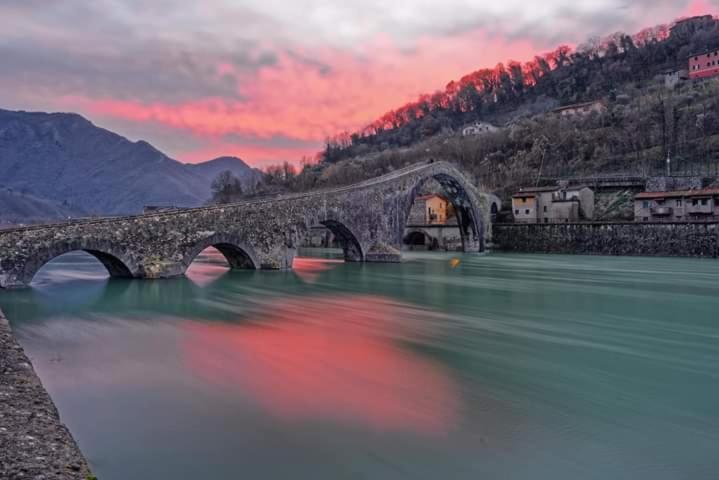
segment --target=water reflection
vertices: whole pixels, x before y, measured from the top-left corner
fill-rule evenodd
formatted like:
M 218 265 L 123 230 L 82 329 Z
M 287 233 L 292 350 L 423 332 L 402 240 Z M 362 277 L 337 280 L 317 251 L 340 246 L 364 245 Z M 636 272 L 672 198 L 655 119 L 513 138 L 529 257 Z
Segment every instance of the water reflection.
M 209 251 L 194 263 L 186 277 L 157 281 L 110 280 L 96 259 L 80 254 L 62 256 L 39 273 L 31 290 L 0 292 L 2 306 L 71 431 L 102 479 L 293 478 L 533 479 L 581 478 L 714 479 L 719 451 L 719 322 L 719 269 L 714 261 L 679 259 L 598 258 L 533 255 L 467 256 L 453 269 L 448 254 L 407 254 L 399 265 L 337 263 L 328 258 L 297 261 L 295 272 L 228 272 L 219 253 Z
M 426 325 L 421 312 L 407 305 L 389 301 L 381 297 L 347 296 L 337 298 L 315 297 L 282 300 L 265 306 L 265 311 L 253 317 L 251 321 L 240 325 L 188 323 L 185 328 L 187 334 L 183 345 L 189 367 L 207 380 L 223 386 L 231 385 L 251 393 L 255 400 L 271 414 L 289 420 L 333 420 L 377 430 L 406 430 L 430 434 L 445 434 L 457 424 L 460 399 L 457 387 L 446 370 L 441 365 L 398 344 L 399 339 L 405 342 L 417 341 L 429 332 L 418 327 Z M 411 330 L 405 321 L 411 318 L 416 322 Z
M 334 259 L 323 259 L 315 258 L 299 257 L 294 259 L 293 265 L 292 269 L 295 275 L 299 276 L 302 280 L 308 283 L 315 283 L 318 279 L 321 273 L 325 272 L 334 268 L 339 265 L 344 263 L 344 260 Z
M 201 287 L 206 286 L 217 280 L 229 272 L 229 265 L 223 254 L 213 247 L 209 247 L 198 255 L 190 266 L 185 272 L 185 276 L 196 285 Z

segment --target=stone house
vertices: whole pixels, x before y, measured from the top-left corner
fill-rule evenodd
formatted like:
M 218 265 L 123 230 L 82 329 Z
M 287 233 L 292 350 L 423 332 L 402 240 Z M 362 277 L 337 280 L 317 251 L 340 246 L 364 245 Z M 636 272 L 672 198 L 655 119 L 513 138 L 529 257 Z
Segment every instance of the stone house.
M 564 223 L 577 222 L 581 220 L 592 220 L 594 213 L 594 194 L 593 190 L 585 186 L 564 187 L 560 186 L 540 187 L 522 189 L 512 196 L 512 209 L 515 223 Z
M 480 135 L 495 132 L 500 129 L 489 123 L 483 122 L 478 122 L 466 126 L 462 128 L 462 136 Z
M 689 74 L 688 70 L 684 69 L 678 70 L 672 70 L 665 72 L 664 77 L 664 83 L 666 88 L 671 90 L 675 88 L 680 82 L 689 80 Z
M 552 111 L 562 117 L 583 116 L 593 113 L 602 113 L 607 110 L 603 102 L 598 100 L 594 101 L 564 106 L 558 108 Z
M 416 197 L 409 216 L 408 225 L 442 225 L 447 224 L 450 219 L 455 218 L 454 209 L 450 201 L 444 196 L 437 194 L 429 194 Z
M 706 188 L 702 189 L 664 192 L 642 192 L 634 197 L 634 207 L 635 221 L 642 222 L 668 222 L 710 220 L 719 219 L 719 188 Z

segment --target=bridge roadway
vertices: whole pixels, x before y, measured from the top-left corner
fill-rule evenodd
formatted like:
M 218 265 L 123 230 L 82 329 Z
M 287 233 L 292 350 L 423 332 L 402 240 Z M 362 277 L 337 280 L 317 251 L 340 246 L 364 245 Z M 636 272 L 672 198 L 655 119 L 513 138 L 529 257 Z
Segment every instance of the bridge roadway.
M 211 245 L 223 253 L 232 269 L 290 269 L 297 247 L 313 226 L 322 225 L 330 229 L 342 245 L 346 262 L 399 262 L 404 228 L 415 196 L 426 181 L 433 178 L 442 185 L 445 194 L 456 208 L 463 248 L 467 252 L 482 252 L 489 231 L 487 200 L 456 168 L 444 161 L 414 165 L 350 186 L 230 204 L 122 217 L 112 217 L 0 230 L 0 288 L 22 287 L 29 285 L 36 272 L 46 263 L 64 253 L 81 250 L 92 254 L 106 267 L 111 276 L 134 278 L 163 278 L 182 275 L 199 253 Z

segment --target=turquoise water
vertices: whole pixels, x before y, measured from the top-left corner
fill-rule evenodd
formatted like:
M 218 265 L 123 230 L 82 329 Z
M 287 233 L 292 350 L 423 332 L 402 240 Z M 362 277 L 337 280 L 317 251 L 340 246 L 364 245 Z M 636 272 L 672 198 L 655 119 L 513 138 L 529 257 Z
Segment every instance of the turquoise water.
M 460 265 L 452 267 L 451 254 L 406 254 L 402 265 L 349 265 L 332 259 L 298 259 L 294 272 L 226 272 L 217 256 L 208 254 L 194 264 L 187 278 L 159 281 L 107 281 L 101 266 L 85 254 L 65 255 L 43 269 L 31 290 L 0 292 L 1 305 L 65 420 L 100 479 L 166 479 L 289 478 L 328 479 L 716 479 L 719 474 L 719 263 L 711 260 L 518 255 L 459 256 Z

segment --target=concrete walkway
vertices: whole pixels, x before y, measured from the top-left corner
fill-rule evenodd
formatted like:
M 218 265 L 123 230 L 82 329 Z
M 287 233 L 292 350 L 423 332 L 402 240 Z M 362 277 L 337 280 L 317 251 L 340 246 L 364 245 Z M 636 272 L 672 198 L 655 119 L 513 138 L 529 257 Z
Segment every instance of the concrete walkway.
M 42 385 L 29 360 L 13 335 L 8 321 L 0 310 L 0 479 L 20 480 L 25 479 L 48 480 L 53 479 L 94 479 L 87 463 L 67 428 L 61 423 L 58 412 L 50 397 Z

